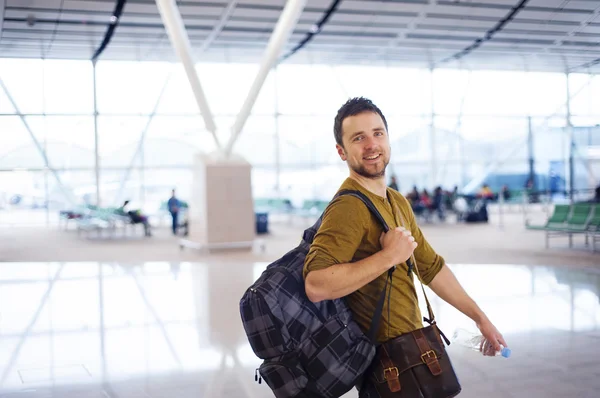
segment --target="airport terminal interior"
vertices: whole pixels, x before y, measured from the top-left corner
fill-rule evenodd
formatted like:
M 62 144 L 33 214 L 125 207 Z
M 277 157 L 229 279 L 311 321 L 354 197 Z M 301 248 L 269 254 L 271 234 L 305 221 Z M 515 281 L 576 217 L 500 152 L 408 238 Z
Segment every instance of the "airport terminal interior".
M 600 398 L 600 49 L 600 0 L 0 0 L 0 397 L 130 398 L 264 398 L 276 395 L 257 370 L 263 362 L 254 351 L 241 318 L 240 300 L 269 265 L 303 242 L 303 232 L 317 222 L 350 172 L 347 163 L 340 158 L 333 132 L 336 112 L 349 98 L 366 97 L 385 114 L 390 151 L 384 184 L 404 195 L 425 238 L 505 338 L 511 357 L 488 357 L 452 338 L 458 330 L 478 334 L 476 323 L 425 287 L 440 329 L 453 341 L 446 348 L 466 398 Z M 421 290 L 416 288 L 422 314 L 428 314 Z M 353 388 L 343 397 L 359 397 Z

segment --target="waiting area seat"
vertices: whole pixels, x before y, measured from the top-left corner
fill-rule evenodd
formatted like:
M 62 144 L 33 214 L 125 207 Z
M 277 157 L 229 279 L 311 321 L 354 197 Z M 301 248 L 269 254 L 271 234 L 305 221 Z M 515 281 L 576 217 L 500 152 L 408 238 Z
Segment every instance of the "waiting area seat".
M 289 216 L 288 221 L 291 222 L 295 216 L 303 219 L 317 219 L 322 213 L 330 202 L 327 200 L 312 199 L 304 200 L 301 207 L 293 207 L 291 200 L 284 198 L 254 198 L 254 207 L 256 212 L 261 214 L 282 215 Z
M 550 238 L 554 237 L 569 236 L 569 247 L 573 247 L 573 236 L 577 234 L 584 235 L 586 246 L 591 238 L 593 250 L 596 251 L 596 244 L 600 239 L 600 204 L 584 203 L 569 205 L 555 205 L 554 211 L 547 221 L 544 225 L 525 225 L 528 230 L 541 230 L 546 232 L 546 247 L 549 247 Z
M 90 205 L 79 206 L 71 210 L 64 210 L 59 212 L 60 223 L 64 223 L 64 228 L 68 230 L 68 223 L 74 220 L 78 235 L 84 233 L 89 236 L 89 233 L 96 232 L 99 237 L 104 230 L 111 236 L 116 236 L 117 229 L 122 228 L 124 237 L 127 233 L 127 229 L 131 229 L 133 234 L 138 223 L 134 223 L 129 215 L 123 212 L 120 208 L 112 207 L 101 207 Z
M 254 204 L 255 208 L 262 211 L 266 211 L 272 213 L 281 213 L 286 214 L 292 211 L 292 207 L 290 199 L 280 198 L 254 198 Z
M 330 201 L 322 200 L 304 200 L 301 208 L 295 210 L 294 213 L 296 215 L 303 218 L 317 218 L 324 212 L 328 205 L 329 205 Z

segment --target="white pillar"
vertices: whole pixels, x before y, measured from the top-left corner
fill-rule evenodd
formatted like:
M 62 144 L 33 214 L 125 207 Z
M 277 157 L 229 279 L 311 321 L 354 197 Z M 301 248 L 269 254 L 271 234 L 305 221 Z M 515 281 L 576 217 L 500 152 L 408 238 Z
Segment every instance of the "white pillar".
M 567 99 L 566 104 L 566 126 L 568 130 L 569 136 L 569 147 L 568 170 L 567 178 L 568 182 L 567 188 L 570 192 L 569 197 L 572 204 L 574 200 L 574 191 L 573 193 L 575 183 L 574 178 L 575 178 L 574 167 L 574 131 L 571 119 L 571 98 L 570 91 L 569 72 L 565 73 L 566 81 L 566 95 Z
M 100 166 L 99 145 L 98 122 L 97 94 L 97 86 L 96 65 L 96 61 L 92 61 L 93 71 L 93 93 L 94 115 L 94 138 L 95 160 L 95 171 L 96 193 L 96 206 L 101 207 L 100 180 Z
M 437 161 L 436 140 L 435 117 L 435 104 L 434 97 L 435 99 L 434 80 L 434 69 L 432 68 L 430 69 L 431 83 L 431 104 L 430 127 L 430 139 L 431 161 L 430 188 L 432 191 L 437 184 Z
M 275 162 L 276 178 L 276 182 L 275 186 L 277 194 L 281 194 L 281 186 L 280 182 L 281 178 L 281 140 L 279 127 L 280 119 L 279 107 L 278 90 L 278 70 L 276 66 L 274 69 L 274 74 L 275 82 L 274 86 L 275 104 L 275 137 L 274 135 L 275 143 Z
M 191 45 L 175 0 L 156 0 L 157 5 L 166 30 L 169 36 L 172 45 L 183 65 L 204 121 L 206 129 L 211 133 L 215 141 L 217 149 L 220 150 L 221 146 L 216 133 L 217 128 L 207 100 L 204 93 L 191 56 Z
M 6 0 L 0 0 L 0 37 L 2 32 L 4 19 L 5 11 Z
M 227 157 L 231 152 L 233 147 L 247 119 L 258 96 L 266 78 L 271 69 L 276 63 L 282 49 L 287 42 L 296 25 L 307 0 L 288 0 L 270 39 L 259 70 L 246 99 L 240 111 L 232 128 L 230 138 L 225 150 Z

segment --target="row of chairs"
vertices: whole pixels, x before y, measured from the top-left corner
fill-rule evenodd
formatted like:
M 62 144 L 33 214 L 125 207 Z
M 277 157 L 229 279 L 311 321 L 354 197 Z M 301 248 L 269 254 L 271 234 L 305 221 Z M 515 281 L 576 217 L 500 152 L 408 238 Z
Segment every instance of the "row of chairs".
M 103 208 L 95 206 L 83 206 L 73 210 L 59 212 L 61 223 L 64 219 L 64 229 L 68 229 L 68 221 L 74 221 L 78 235 L 84 233 L 89 237 L 90 232 L 96 232 L 99 238 L 104 230 L 111 236 L 115 237 L 117 229 L 123 228 L 123 235 L 126 235 L 128 229 L 135 231 L 136 225 L 132 223 L 129 216 L 120 212 L 118 208 L 110 207 Z
M 325 209 L 329 203 L 329 201 L 321 200 L 304 200 L 301 207 L 294 207 L 289 199 L 269 198 L 256 198 L 254 201 L 254 207 L 257 212 L 265 212 L 275 214 L 283 214 L 291 216 L 296 216 L 304 218 L 317 218 Z
M 591 238 L 593 249 L 596 252 L 596 244 L 600 239 L 600 204 L 582 203 L 570 205 L 555 205 L 553 214 L 550 216 L 545 225 L 527 225 L 526 228 L 532 230 L 542 230 L 546 232 L 546 248 L 549 248 L 549 241 L 551 237 L 569 236 L 569 247 L 573 246 L 573 235 L 584 235 L 586 246 Z

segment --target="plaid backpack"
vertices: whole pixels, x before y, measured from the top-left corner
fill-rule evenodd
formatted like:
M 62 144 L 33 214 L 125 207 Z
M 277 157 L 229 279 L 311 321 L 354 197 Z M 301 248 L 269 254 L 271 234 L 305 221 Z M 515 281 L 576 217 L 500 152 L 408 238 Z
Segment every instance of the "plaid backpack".
M 374 338 L 381 317 L 387 284 L 394 269 L 390 270 L 367 337 L 353 320 L 351 312 L 343 299 L 329 300 L 313 303 L 307 298 L 302 274 L 305 258 L 321 223 L 322 216 L 313 226 L 305 231 L 301 244 L 271 264 L 245 293 L 240 302 L 240 312 L 244 328 L 254 353 L 264 360 L 259 369 L 260 375 L 255 374 L 255 380 L 264 379 L 277 398 L 301 397 L 306 398 L 326 397 L 330 398 L 339 397 L 360 383 L 362 374 L 368 369 L 375 354 Z M 388 228 L 384 220 L 370 200 L 359 191 L 343 191 L 336 195 L 351 195 L 360 199 L 379 220 L 387 233 Z

